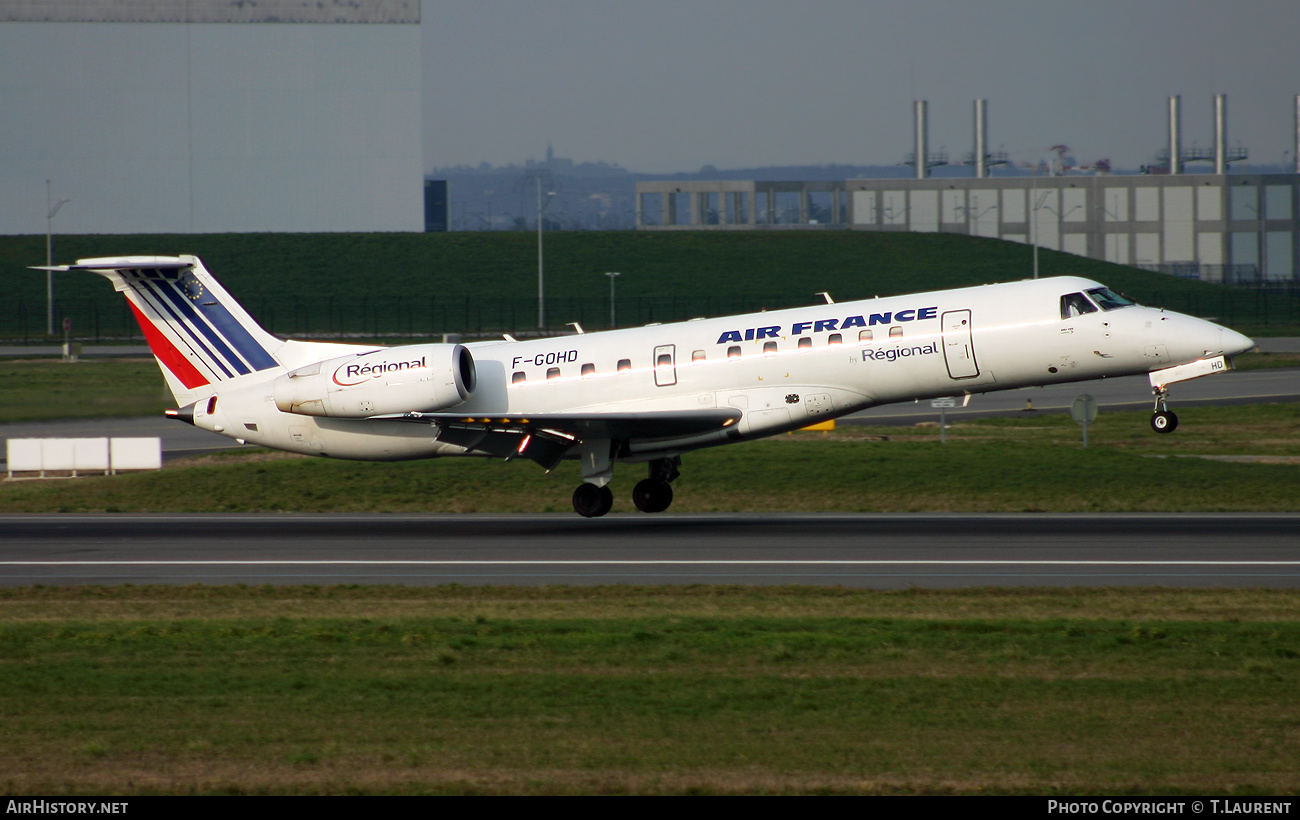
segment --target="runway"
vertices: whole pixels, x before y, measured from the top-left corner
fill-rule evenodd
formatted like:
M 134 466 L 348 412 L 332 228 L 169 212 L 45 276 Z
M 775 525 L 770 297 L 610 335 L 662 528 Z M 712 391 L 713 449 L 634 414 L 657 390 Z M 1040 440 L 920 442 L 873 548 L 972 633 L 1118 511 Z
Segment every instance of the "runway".
M 888 589 L 914 587 L 1043 586 L 1300 587 L 1300 514 L 1042 515 L 614 515 L 590 521 L 559 514 L 443 516 L 215 515 L 99 516 L 88 515 L 0 516 L 0 586 L 96 584 L 568 584 L 806 584 Z

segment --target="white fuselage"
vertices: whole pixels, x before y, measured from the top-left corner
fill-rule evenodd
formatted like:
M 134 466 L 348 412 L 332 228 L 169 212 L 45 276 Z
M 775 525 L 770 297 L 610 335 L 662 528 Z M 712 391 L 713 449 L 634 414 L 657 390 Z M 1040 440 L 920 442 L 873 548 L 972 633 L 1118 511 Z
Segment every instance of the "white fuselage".
M 1234 355 L 1249 346 L 1249 339 L 1226 328 L 1185 315 L 1134 305 L 1063 318 L 1061 296 L 1099 287 L 1090 280 L 1062 277 L 541 339 L 470 344 L 478 381 L 469 398 L 453 408 L 464 415 L 675 412 L 734 407 L 742 415 L 732 428 L 677 438 L 650 437 L 626 442 L 621 460 L 644 460 L 741 439 L 758 438 L 887 403 L 1150 372 L 1220 354 Z M 250 374 L 221 384 L 213 413 L 199 401 L 194 424 L 247 442 L 302 453 L 371 460 L 396 460 L 467 454 L 465 447 L 437 440 L 437 426 L 384 419 L 324 418 L 278 410 L 270 383 L 289 368 Z M 300 360 L 310 360 L 310 345 L 298 343 Z M 340 355 L 338 345 L 330 345 L 317 358 Z

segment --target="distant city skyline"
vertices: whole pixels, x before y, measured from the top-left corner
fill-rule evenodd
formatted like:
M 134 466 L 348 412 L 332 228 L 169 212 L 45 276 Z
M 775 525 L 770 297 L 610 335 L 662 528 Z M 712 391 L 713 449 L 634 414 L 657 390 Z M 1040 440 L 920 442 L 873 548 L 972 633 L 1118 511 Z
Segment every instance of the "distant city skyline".
M 1167 97 L 1181 94 L 1183 146 L 1212 145 L 1212 96 L 1222 92 L 1229 97 L 1229 141 L 1249 149 L 1248 165 L 1291 165 L 1295 141 L 1295 95 L 1300 93 L 1300 56 L 1290 40 L 1300 25 L 1300 4 L 1285 0 L 1095 0 L 1086 4 L 1045 3 L 1040 0 L 912 0 L 906 4 L 879 0 L 812 0 L 798 5 L 776 0 L 658 0 L 652 4 L 595 0 L 425 0 L 422 7 L 425 169 L 458 165 L 506 165 L 544 157 L 547 145 L 577 162 L 606 162 L 639 173 L 664 174 L 701 169 L 824 164 L 892 165 L 912 150 L 911 101 L 929 100 L 931 149 L 959 158 L 972 148 L 973 100 L 989 99 L 989 147 L 1020 163 L 1049 159 L 1052 145 L 1065 144 L 1081 164 L 1108 157 L 1117 169 L 1150 164 L 1167 141 Z

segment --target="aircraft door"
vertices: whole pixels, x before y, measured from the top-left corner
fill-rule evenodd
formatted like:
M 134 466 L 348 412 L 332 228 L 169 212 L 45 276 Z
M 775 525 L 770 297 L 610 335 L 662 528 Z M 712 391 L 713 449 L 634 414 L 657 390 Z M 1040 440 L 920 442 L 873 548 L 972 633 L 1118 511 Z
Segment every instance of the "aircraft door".
M 675 345 L 664 345 L 655 347 L 654 352 L 654 368 L 655 382 L 657 386 L 672 386 L 676 384 L 675 360 Z
M 979 376 L 979 370 L 973 348 L 971 321 L 971 310 L 948 311 L 942 314 L 942 334 L 945 360 L 950 377 L 954 379 L 967 379 Z

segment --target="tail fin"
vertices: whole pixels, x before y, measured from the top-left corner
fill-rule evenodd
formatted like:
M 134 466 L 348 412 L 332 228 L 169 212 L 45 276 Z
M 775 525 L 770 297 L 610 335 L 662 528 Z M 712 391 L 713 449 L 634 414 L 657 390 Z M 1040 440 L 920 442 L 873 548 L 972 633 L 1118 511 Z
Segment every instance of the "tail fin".
M 214 393 L 219 383 L 282 366 L 276 355 L 286 343 L 264 330 L 213 278 L 195 256 L 172 257 L 134 257 L 81 259 L 74 265 L 50 268 L 59 271 L 86 270 L 111 279 L 117 291 L 124 293 L 175 398 L 181 407 Z

